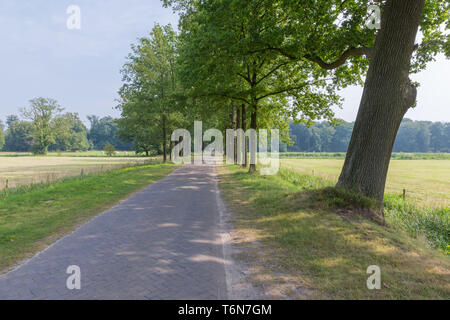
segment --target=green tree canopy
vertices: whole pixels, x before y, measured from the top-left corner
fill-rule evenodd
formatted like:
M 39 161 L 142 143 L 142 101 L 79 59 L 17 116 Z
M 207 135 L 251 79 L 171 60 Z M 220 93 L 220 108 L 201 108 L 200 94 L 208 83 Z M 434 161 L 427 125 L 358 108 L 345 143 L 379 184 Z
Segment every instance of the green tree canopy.
M 21 110 L 23 116 L 32 122 L 32 134 L 33 142 L 32 151 L 36 154 L 46 154 L 50 145 L 54 143 L 55 135 L 55 125 L 53 121 L 55 116 L 63 110 L 56 100 L 48 98 L 37 98 L 30 100 L 30 106 Z
M 177 35 L 170 25 L 162 26 L 156 24 L 149 36 L 139 39 L 138 44 L 132 46 L 132 52 L 122 70 L 124 84 L 119 92 L 121 98 L 118 107 L 122 113 L 122 117 L 118 122 L 120 135 L 129 141 L 134 141 L 136 150 L 148 152 L 157 145 L 161 146 L 164 161 L 167 161 L 167 150 L 169 137 L 169 133 L 183 122 L 183 115 L 179 110 L 180 106 L 176 98 L 178 83 L 176 66 L 177 52 Z
M 78 113 L 65 113 L 54 118 L 53 123 L 55 130 L 55 134 L 54 143 L 48 148 L 52 151 L 84 151 L 88 150 L 90 146 L 87 137 L 87 130 L 86 128 L 80 119 Z
M 32 136 L 31 138 L 32 130 L 32 123 L 25 121 L 21 121 L 18 116 L 14 115 L 7 116 L 7 124 L 8 128 L 6 131 L 4 150 L 6 151 L 21 152 L 29 152 L 32 144 Z
M 0 150 L 2 150 L 5 143 L 5 133 L 4 131 L 5 127 L 2 121 L 0 119 Z

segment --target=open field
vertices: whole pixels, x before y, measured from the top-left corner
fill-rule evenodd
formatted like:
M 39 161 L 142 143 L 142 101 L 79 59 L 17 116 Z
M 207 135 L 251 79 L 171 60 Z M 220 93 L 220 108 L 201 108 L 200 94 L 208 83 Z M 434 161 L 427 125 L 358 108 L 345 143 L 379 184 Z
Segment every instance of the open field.
M 93 151 L 73 152 L 50 152 L 44 157 L 106 157 L 105 153 L 102 151 L 91 150 Z M 33 156 L 32 152 L 0 152 L 0 157 L 24 157 Z M 132 151 L 117 151 L 113 157 L 144 157 L 141 155 L 137 155 Z
M 56 181 L 62 178 L 81 175 L 82 174 L 94 174 L 119 168 L 144 164 L 157 158 L 119 157 L 56 157 L 46 156 L 42 157 L 24 156 L 19 157 L 0 157 L 0 190 L 5 189 L 7 179 L 9 188 L 16 188 L 21 186 L 39 183 Z
M 328 159 L 332 158 L 337 159 L 345 159 L 346 153 L 344 152 L 280 152 L 280 158 L 305 159 Z M 450 160 L 450 153 L 392 153 L 391 159 L 394 160 Z
M 387 194 L 402 194 L 404 188 L 406 191 L 406 195 L 408 200 L 417 204 L 429 207 L 450 207 L 450 160 L 391 160 L 387 181 L 386 190 Z M 336 183 L 345 160 L 342 159 L 281 159 L 281 167 L 288 168 L 300 173 L 316 175 Z
M 249 279 L 257 286 L 276 290 L 284 281 L 294 285 L 282 294 L 292 299 L 316 298 L 327 299 L 450 299 L 450 259 L 437 250 L 430 248 L 428 243 L 421 238 L 413 238 L 404 230 L 387 226 L 382 226 L 357 215 L 339 215 L 332 203 L 336 199 L 326 192 L 329 182 L 311 175 L 311 168 L 322 168 L 322 173 L 331 175 L 336 170 L 336 163 L 325 162 L 320 166 L 313 162 L 307 170 L 310 175 L 296 174 L 287 169 L 282 169 L 279 174 L 272 176 L 249 175 L 246 171 L 235 166 L 225 166 L 220 169 L 220 186 L 227 204 L 236 215 L 233 220 L 234 230 L 233 237 L 240 247 L 240 258 L 250 265 L 253 271 L 248 274 Z M 381 271 L 381 290 L 368 290 L 366 285 L 367 277 L 367 268 L 372 265 L 379 266 Z
M 73 230 L 97 214 L 109 208 L 128 195 L 141 189 L 171 173 L 178 166 L 171 164 L 157 164 L 118 169 L 96 175 L 70 178 L 48 185 L 37 185 L 29 190 L 19 190 L 13 193 L 5 194 L 0 199 L 0 271 L 12 266 L 36 252 L 42 250 L 62 236 Z

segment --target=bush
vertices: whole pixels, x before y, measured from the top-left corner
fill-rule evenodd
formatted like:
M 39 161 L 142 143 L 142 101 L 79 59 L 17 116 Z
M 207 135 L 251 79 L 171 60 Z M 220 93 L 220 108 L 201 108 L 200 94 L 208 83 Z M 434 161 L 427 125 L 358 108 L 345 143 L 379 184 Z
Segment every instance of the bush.
M 386 195 L 384 201 L 384 207 L 387 222 L 391 225 L 405 230 L 413 237 L 425 236 L 432 247 L 438 248 L 443 252 L 448 254 L 448 248 L 450 241 L 450 226 L 449 222 L 450 212 L 450 208 L 433 208 L 421 207 L 402 199 L 402 196 L 392 195 Z
M 116 150 L 115 151 L 115 147 L 112 144 L 108 143 L 107 143 L 104 148 L 104 150 L 107 156 L 112 156 L 114 155 Z

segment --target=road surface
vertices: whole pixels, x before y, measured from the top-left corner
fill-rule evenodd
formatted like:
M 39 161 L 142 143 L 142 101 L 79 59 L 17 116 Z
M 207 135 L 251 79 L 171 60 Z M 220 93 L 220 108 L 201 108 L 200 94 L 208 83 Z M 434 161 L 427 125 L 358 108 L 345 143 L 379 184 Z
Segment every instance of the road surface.
M 213 166 L 199 166 L 189 165 L 179 169 L 164 179 L 152 185 L 98 216 L 9 273 L 0 276 L 0 299 L 183 299 L 228 299 L 227 287 L 226 266 L 232 262 L 225 259 L 221 223 L 220 207 L 218 201 L 217 177 Z M 80 270 L 80 279 L 81 289 L 68 290 L 66 282 L 71 275 L 66 273 L 68 266 L 78 266 Z

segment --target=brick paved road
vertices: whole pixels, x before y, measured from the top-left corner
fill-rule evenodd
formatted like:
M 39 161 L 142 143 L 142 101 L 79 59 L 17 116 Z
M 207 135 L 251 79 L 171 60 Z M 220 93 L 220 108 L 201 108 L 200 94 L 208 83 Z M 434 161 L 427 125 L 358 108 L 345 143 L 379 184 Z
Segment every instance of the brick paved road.
M 163 180 L 154 184 L 89 222 L 36 256 L 17 269 L 5 275 L 0 276 L 0 299 L 227 299 L 223 249 L 220 233 L 220 220 L 216 196 L 217 191 L 214 170 L 212 166 L 187 166 L 178 170 Z M 69 265 L 78 265 L 81 269 L 81 290 L 67 290 L 66 281 L 69 276 L 65 271 Z

